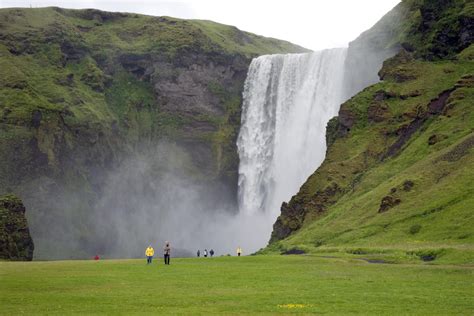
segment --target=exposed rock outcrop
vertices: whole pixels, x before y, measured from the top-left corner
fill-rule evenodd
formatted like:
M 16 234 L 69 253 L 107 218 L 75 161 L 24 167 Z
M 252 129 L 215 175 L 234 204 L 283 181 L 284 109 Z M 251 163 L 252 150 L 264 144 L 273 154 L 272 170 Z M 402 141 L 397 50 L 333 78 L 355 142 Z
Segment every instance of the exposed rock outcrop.
M 31 261 L 33 257 L 34 246 L 32 238 L 31 238 L 27 221 L 25 214 L 25 208 L 20 199 L 13 195 L 7 195 L 0 198 L 0 259 L 13 260 L 18 260 Z

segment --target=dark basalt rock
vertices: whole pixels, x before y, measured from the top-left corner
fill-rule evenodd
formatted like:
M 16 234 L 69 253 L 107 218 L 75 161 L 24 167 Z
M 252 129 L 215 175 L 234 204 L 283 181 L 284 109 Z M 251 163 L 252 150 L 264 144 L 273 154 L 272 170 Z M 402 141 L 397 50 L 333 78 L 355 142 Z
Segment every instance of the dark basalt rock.
M 282 252 L 281 254 L 284 255 L 299 255 L 307 253 L 304 250 L 296 248 L 293 248 Z
M 296 195 L 291 199 L 289 203 L 283 202 L 281 208 L 281 214 L 277 219 L 273 226 L 273 231 L 271 236 L 270 243 L 283 239 L 287 237 L 294 232 L 300 229 L 303 225 L 306 215 L 310 212 L 317 214 L 323 214 L 328 206 L 334 203 L 336 196 L 342 192 L 342 188 L 337 183 L 333 182 L 327 186 L 324 190 L 317 191 L 310 199 L 304 200 L 298 199 Z
M 42 118 L 42 112 L 38 110 L 34 110 L 36 111 L 33 111 L 31 123 L 32 127 L 36 128 L 36 130 L 40 126 Z
M 439 96 L 431 101 L 423 112 L 417 114 L 417 116 L 407 125 L 402 126 L 400 130 L 396 134 L 398 138 L 388 149 L 382 159 L 394 156 L 400 152 L 404 146 L 408 141 L 423 125 L 430 117 L 434 116 L 441 115 L 448 101 L 448 99 L 451 94 L 456 88 L 452 88 L 442 92 Z
M 397 205 L 401 203 L 401 200 L 392 196 L 388 195 L 388 196 L 383 197 L 378 212 L 381 213 L 385 212 Z
M 356 115 L 349 110 L 345 108 L 342 108 L 339 112 L 339 119 L 340 125 L 348 131 L 350 131 L 350 130 L 355 123 L 356 121 Z
M 88 52 L 88 51 L 84 44 L 79 42 L 75 42 L 65 39 L 60 43 L 60 48 L 64 58 L 67 61 L 72 61 L 79 60 L 85 57 Z
M 20 199 L 13 195 L 7 195 L 0 198 L 0 259 L 15 260 L 31 261 L 33 257 L 34 244 L 29 231 L 27 220 L 25 216 L 25 207 Z

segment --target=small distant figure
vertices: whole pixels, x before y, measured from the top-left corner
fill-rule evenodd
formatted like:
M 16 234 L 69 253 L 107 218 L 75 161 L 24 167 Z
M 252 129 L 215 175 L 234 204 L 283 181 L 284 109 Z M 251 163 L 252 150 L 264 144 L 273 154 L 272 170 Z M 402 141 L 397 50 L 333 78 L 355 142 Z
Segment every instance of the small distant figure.
M 164 259 L 165 265 L 169 265 L 170 263 L 170 255 L 171 251 L 170 244 L 168 241 L 166 241 L 164 249 Z
M 204 257 L 207 257 L 208 256 L 208 252 L 206 248 L 204 251 Z
M 154 255 L 154 250 L 152 246 L 150 245 L 146 248 L 145 254 L 147 258 L 147 264 L 151 264 L 152 263 L 152 259 Z
M 212 248 L 209 253 L 211 258 L 212 256 L 213 258 L 214 252 L 214 251 Z
M 94 258 L 95 261 L 98 261 L 100 259 L 99 255 L 96 254 Z
M 200 250 L 198 250 L 197 253 L 197 257 L 200 257 Z
M 239 246 L 236 251 L 238 256 L 241 256 L 242 252 L 242 250 L 240 246 Z

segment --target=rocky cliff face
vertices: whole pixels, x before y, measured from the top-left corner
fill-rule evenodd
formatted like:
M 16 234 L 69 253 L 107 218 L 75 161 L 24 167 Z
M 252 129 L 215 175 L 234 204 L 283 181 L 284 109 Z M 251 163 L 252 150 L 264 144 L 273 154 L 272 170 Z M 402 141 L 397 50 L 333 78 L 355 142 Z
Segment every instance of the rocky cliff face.
M 276 220 L 269 250 L 284 251 L 295 248 L 305 251 L 345 251 L 353 253 L 396 252 L 402 256 L 415 256 L 422 247 L 430 248 L 438 256 L 450 254 L 453 260 L 464 261 L 472 257 L 472 252 L 461 253 L 472 245 L 470 206 L 473 202 L 466 185 L 474 180 L 467 168 L 472 168 L 473 159 L 471 141 L 474 120 L 470 108 L 474 89 L 472 78 L 474 68 L 472 39 L 468 46 L 453 46 L 451 40 L 438 42 L 440 34 L 450 34 L 450 39 L 470 38 L 472 30 L 467 33 L 461 26 L 473 22 L 472 5 L 461 1 L 449 1 L 435 10 L 436 22 L 427 23 L 423 11 L 434 8 L 433 1 L 414 2 L 404 1 L 405 18 L 398 22 L 402 27 L 393 28 L 392 37 L 393 47 L 411 47 L 410 52 L 403 48 L 396 56 L 385 61 L 379 75 L 383 81 L 367 88 L 343 104 L 338 117 L 330 121 L 327 132 L 328 155 L 321 166 L 307 181 L 289 203 L 283 203 L 281 216 Z M 439 52 L 436 63 L 428 61 L 434 58 L 434 52 Z M 446 20 L 463 22 L 446 25 Z
M 7 195 L 0 198 L 0 259 L 13 260 L 20 260 L 31 261 L 33 257 L 34 245 L 30 234 L 23 204 L 20 199 L 13 195 Z
M 345 73 L 344 94 L 346 99 L 351 97 L 366 87 L 379 81 L 378 71 L 382 66 L 383 61 L 390 57 L 394 56 L 400 49 L 400 45 L 394 38 L 401 26 L 400 21 L 405 20 L 410 17 L 413 13 L 405 3 L 400 3 L 371 28 L 363 33 L 356 39 L 349 44 L 345 66 Z
M 400 3 L 370 29 L 363 33 L 355 40 L 349 44 L 345 68 L 345 94 L 348 99 L 366 87 L 379 81 L 378 72 L 381 68 L 384 61 L 398 53 L 402 47 L 407 51 L 413 53 L 415 57 L 430 60 L 455 58 L 456 54 L 469 46 L 474 40 L 472 13 L 472 5 L 463 1 L 447 0 L 413 1 L 405 0 Z
M 29 210 L 28 214 L 39 257 L 86 256 L 109 245 L 97 245 L 97 232 L 103 230 L 94 224 L 101 211 L 99 204 L 108 190 L 115 173 L 124 171 L 129 162 L 144 156 L 161 155 L 164 142 L 176 148 L 172 157 L 162 157 L 193 182 L 201 182 L 202 195 L 218 197 L 213 201 L 206 201 L 217 207 L 235 203 L 238 160 L 235 145 L 240 118 L 241 94 L 248 66 L 252 57 L 265 53 L 300 52 L 305 50 L 286 42 L 261 37 L 227 26 L 205 21 L 193 21 L 90 10 L 65 10 L 58 8 L 38 9 L 0 9 L 0 192 L 14 192 L 21 196 Z M 147 177 L 162 178 L 169 170 L 157 165 Z M 149 195 L 144 187 L 138 199 Z

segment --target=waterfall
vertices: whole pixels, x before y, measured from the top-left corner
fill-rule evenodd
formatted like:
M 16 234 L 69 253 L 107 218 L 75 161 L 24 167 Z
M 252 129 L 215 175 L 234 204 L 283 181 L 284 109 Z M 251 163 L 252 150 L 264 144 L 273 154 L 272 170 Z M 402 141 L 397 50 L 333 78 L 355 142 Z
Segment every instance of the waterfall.
M 343 83 L 346 49 L 331 49 L 305 54 L 269 55 L 259 57 L 253 60 L 250 66 L 244 88 L 241 127 L 237 142 L 240 161 L 239 170 L 239 211 L 247 216 L 265 214 L 271 226 L 279 213 L 282 202 L 290 199 L 305 181 L 322 163 L 326 150 L 325 134 L 327 121 L 337 114 L 343 98 Z

